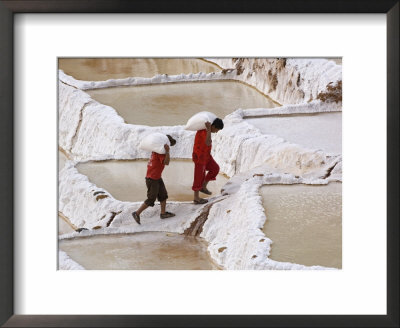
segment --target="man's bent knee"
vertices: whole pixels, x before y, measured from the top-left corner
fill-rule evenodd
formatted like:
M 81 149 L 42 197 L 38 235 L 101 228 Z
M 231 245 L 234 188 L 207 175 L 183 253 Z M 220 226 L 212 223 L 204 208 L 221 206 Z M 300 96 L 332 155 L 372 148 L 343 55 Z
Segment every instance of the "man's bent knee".
M 159 202 L 162 202 L 167 200 L 168 199 L 168 195 L 166 195 L 166 196 L 158 198 Z
M 155 199 L 156 201 L 155 197 L 154 199 L 148 199 L 150 198 L 146 199 L 144 203 L 148 206 L 151 207 L 153 207 L 155 203 Z

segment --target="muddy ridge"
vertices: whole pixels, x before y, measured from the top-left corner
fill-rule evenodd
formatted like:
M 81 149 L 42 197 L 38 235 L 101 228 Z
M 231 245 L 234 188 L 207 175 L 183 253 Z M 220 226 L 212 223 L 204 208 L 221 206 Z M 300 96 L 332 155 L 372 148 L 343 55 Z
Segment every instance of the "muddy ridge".
M 316 98 L 321 100 L 321 101 L 329 103 L 329 102 L 333 102 L 337 103 L 342 102 L 342 80 L 338 81 L 334 84 L 332 82 L 328 84 L 326 88 L 327 92 L 320 92 Z
M 187 236 L 198 236 L 202 233 L 203 227 L 208 218 L 208 217 L 210 210 L 215 203 L 222 201 L 222 199 L 217 201 L 216 201 L 205 206 L 199 216 L 191 223 L 190 227 L 185 230 L 183 234 Z

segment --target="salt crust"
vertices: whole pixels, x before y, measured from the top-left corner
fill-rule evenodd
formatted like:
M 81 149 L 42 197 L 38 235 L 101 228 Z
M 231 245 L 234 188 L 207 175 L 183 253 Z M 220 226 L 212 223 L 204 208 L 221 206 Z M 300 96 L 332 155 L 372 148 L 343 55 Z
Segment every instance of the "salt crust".
M 157 132 L 170 135 L 177 140 L 177 144 L 171 148 L 170 154 L 172 158 L 191 158 L 194 136 L 195 132 L 184 130 L 184 126 L 174 126 L 152 127 L 140 125 L 126 124 L 113 108 L 99 103 L 90 99 L 86 93 L 59 82 L 59 90 L 60 100 L 59 107 L 60 132 L 59 141 L 60 146 L 70 154 L 73 159 L 78 161 L 120 159 L 140 159 L 149 158 L 150 152 L 139 149 L 141 140 L 146 136 L 152 133 Z M 224 129 L 217 134 L 213 136 L 213 154 L 220 166 L 222 171 L 231 177 L 236 173 L 242 172 L 265 163 L 298 174 L 306 173 L 320 167 L 328 162 L 325 154 L 319 150 L 311 150 L 288 142 L 278 136 L 262 134 L 258 129 L 244 121 L 243 117 L 253 110 L 238 110 L 224 118 Z M 324 112 L 320 105 L 311 102 L 309 106 L 299 105 L 300 109 L 293 105 L 288 106 L 290 111 L 308 110 L 314 112 Z M 267 115 L 271 113 L 271 109 L 256 109 L 256 115 Z M 72 132 L 65 127 L 72 126 Z M 282 106 L 280 112 L 286 111 Z M 65 96 L 69 101 L 64 100 Z
M 324 59 L 288 59 L 282 58 L 278 59 L 264 58 L 206 58 L 211 62 L 215 63 L 224 69 L 234 69 L 235 72 L 242 72 L 234 78 L 253 86 L 279 103 L 284 105 L 306 103 L 315 100 L 320 92 L 325 92 L 328 84 L 337 82 L 342 80 L 342 66 L 332 61 Z M 331 103 L 330 106 L 340 109 L 342 104 L 341 103 Z
M 329 157 L 319 150 L 310 150 L 273 135 L 264 135 L 256 128 L 244 121 L 243 117 L 299 113 L 311 113 L 342 110 L 335 103 L 323 104 L 319 100 L 295 105 L 288 105 L 272 109 L 239 109 L 224 118 L 225 128 L 213 137 L 213 155 L 224 173 L 232 177 L 224 188 L 224 193 L 209 200 L 222 200 L 213 204 L 201 236 L 209 242 L 208 250 L 215 261 L 225 269 L 324 269 L 318 266 L 309 267 L 297 264 L 272 261 L 268 258 L 271 242 L 262 231 L 266 218 L 258 190 L 263 184 L 291 184 L 296 183 L 325 184 L 331 181 L 341 181 L 341 156 Z M 139 150 L 140 140 L 149 133 L 158 132 L 172 135 L 177 141 L 177 145 L 171 149 L 171 158 L 191 158 L 194 132 L 183 130 L 184 126 L 164 127 L 154 127 L 126 124 L 113 108 L 98 103 L 78 88 L 85 89 L 123 85 L 146 84 L 221 78 L 232 79 L 236 70 L 228 70 L 225 74 L 215 73 L 171 76 L 163 75 L 148 79 L 140 78 L 94 82 L 78 81 L 60 71 L 59 96 L 60 146 L 68 152 L 74 160 L 68 161 L 59 174 L 59 209 L 75 225 L 89 230 L 62 235 L 60 239 L 107 233 L 132 233 L 144 231 L 161 231 L 181 233 L 197 218 L 203 208 L 186 202 L 168 202 L 168 209 L 175 212 L 177 216 L 167 220 L 159 220 L 159 207 L 150 208 L 142 214 L 142 225 L 137 225 L 130 214 L 141 204 L 117 201 L 107 191 L 92 184 L 87 177 L 79 173 L 74 166 L 80 161 L 92 160 L 148 158 L 151 153 Z M 288 99 L 292 99 L 283 92 L 275 94 L 283 104 Z M 310 95 L 323 89 L 320 82 L 317 88 L 307 89 Z M 63 255 L 62 266 L 73 267 Z M 304 63 L 299 66 L 303 70 L 311 64 Z M 324 179 L 324 175 L 333 167 L 329 176 Z M 242 233 L 230 235 L 233 230 Z M 336 68 L 330 71 L 337 75 Z M 294 63 L 288 62 L 288 68 Z M 99 195 L 108 196 L 102 199 Z

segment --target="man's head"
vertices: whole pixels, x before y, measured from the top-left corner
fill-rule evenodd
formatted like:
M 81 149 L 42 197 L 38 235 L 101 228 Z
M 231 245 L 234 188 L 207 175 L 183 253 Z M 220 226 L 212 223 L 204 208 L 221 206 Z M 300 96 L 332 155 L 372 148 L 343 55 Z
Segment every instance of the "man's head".
M 224 125 L 223 121 L 219 118 L 216 118 L 213 122 L 211 126 L 211 132 L 214 133 L 218 132 L 218 131 L 223 129 Z
M 168 135 L 167 136 L 170 142 L 170 145 L 173 146 L 176 144 L 176 141 L 172 136 Z

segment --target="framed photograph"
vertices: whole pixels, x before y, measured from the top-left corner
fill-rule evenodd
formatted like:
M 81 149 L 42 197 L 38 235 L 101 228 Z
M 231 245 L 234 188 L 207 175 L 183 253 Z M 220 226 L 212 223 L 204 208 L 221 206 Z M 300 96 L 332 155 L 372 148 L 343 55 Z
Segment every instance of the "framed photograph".
M 398 87 L 399 1 L 349 1 L 280 1 L 185 4 L 178 2 L 96 1 L 88 2 L 0 0 L 2 144 L 1 171 L 1 200 L 5 214 L 0 221 L 1 268 L 0 285 L 0 323 L 4 326 L 73 326 L 90 327 L 113 326 L 264 326 L 268 327 L 327 326 L 398 326 L 398 218 L 399 116 Z M 271 238 L 275 216 L 280 217 L 296 203 L 306 203 L 330 222 L 312 222 L 297 209 L 298 222 L 277 222 L 293 252 L 270 253 L 272 242 L 281 246 L 278 233 Z M 305 228 L 305 222 L 316 229 L 296 235 L 287 232 Z M 313 259 L 301 257 L 306 247 Z M 164 179 L 168 194 L 160 187 Z M 209 174 L 199 173 L 204 165 Z M 329 192 L 317 185 L 329 185 Z M 200 244 L 200 235 L 209 245 Z M 275 156 L 268 155 L 273 146 Z

